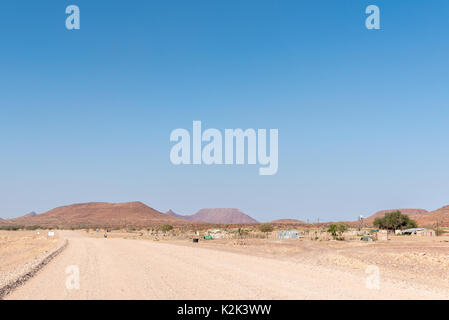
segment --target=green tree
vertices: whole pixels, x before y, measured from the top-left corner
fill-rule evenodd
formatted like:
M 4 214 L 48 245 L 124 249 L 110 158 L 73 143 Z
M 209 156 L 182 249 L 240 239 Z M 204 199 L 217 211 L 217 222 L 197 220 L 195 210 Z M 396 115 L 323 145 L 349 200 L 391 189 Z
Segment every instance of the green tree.
M 407 215 L 403 214 L 399 211 L 392 211 L 394 212 L 387 213 L 381 218 L 379 217 L 374 220 L 373 224 L 380 229 L 394 230 L 401 229 L 416 228 L 418 224 Z
M 348 228 L 348 226 L 344 223 L 336 223 L 338 224 L 334 224 L 330 225 L 327 231 L 328 232 L 330 233 L 335 240 L 344 240 L 343 234 Z
M 374 219 L 373 224 L 376 227 L 380 229 L 383 229 L 385 224 L 385 220 L 382 218 L 378 217 Z

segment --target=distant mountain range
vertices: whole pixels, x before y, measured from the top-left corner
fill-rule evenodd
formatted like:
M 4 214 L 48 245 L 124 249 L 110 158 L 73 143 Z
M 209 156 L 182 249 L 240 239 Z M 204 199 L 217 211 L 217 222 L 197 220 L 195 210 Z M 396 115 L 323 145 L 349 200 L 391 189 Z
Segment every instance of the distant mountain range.
M 167 211 L 166 215 L 176 218 L 181 219 L 188 221 L 200 222 L 204 223 L 225 224 L 253 224 L 258 223 L 255 219 L 237 209 L 233 208 L 210 208 L 206 209 L 201 209 L 196 213 L 192 215 L 181 215 L 176 213 L 171 210 Z
M 20 217 L 6 220 L 0 218 L 0 226 L 9 225 L 31 226 L 38 225 L 46 227 L 53 226 L 65 227 L 80 226 L 103 226 L 108 227 L 135 226 L 140 227 L 166 224 L 177 225 L 183 225 L 203 223 L 216 224 L 254 224 L 258 223 L 255 219 L 235 208 L 216 208 L 202 209 L 192 215 L 181 215 L 169 210 L 164 214 L 140 202 L 113 203 L 99 202 L 91 202 L 58 207 L 40 214 L 32 212 Z M 386 213 L 398 210 L 407 215 L 412 219 L 416 220 L 419 226 L 433 227 L 437 225 L 442 226 L 449 226 L 449 205 L 430 212 L 424 209 L 398 209 L 382 210 L 377 212 L 365 219 L 365 225 L 371 226 L 375 218 L 384 216 Z M 293 219 L 278 219 L 270 222 L 274 224 L 285 225 L 308 225 L 304 221 Z M 358 221 L 347 221 L 354 226 L 358 226 Z
M 202 209 L 195 214 L 190 216 L 185 216 L 179 215 L 170 210 L 165 214 L 158 211 L 140 202 L 113 203 L 99 202 L 92 202 L 88 203 L 74 204 L 56 208 L 40 214 L 32 212 L 20 217 L 7 220 L 0 219 L 0 225 L 39 226 L 49 227 L 52 226 L 67 227 L 82 226 L 104 226 L 108 227 L 133 226 L 151 226 L 167 224 L 176 225 L 182 225 L 202 223 L 229 224 L 238 224 L 257 223 L 257 221 L 237 209 Z

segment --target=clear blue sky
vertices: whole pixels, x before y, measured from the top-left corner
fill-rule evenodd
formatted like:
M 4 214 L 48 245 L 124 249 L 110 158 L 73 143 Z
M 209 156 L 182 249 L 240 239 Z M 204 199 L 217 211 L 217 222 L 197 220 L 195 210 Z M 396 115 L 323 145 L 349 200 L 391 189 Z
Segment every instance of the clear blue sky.
M 448 0 L 408 1 L 352 0 L 330 1 L 219 0 L 171 1 L 41 1 L 7 0 L 0 3 L 0 218 L 14 217 L 33 211 L 42 212 L 60 205 L 92 201 L 117 202 L 139 200 L 161 211 L 171 208 L 180 214 L 191 214 L 204 207 L 237 207 L 261 221 L 283 218 L 319 220 L 351 219 L 382 209 L 409 207 L 433 209 L 449 204 L 449 6 Z M 191 129 L 193 119 L 210 128 L 279 128 L 279 172 L 273 176 L 258 176 L 258 165 L 232 166 L 173 166 L 169 160 L 170 132 L 177 127 Z M 81 12 L 81 30 L 69 31 L 65 28 L 65 7 L 71 4 L 79 5 Z M 372 3 L 381 8 L 381 31 L 365 29 L 365 7 Z

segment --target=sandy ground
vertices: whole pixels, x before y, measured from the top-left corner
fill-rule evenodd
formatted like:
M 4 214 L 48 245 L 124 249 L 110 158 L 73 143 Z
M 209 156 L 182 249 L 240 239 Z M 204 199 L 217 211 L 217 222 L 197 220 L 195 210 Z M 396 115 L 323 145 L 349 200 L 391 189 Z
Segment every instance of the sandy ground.
M 318 241 L 296 240 L 253 240 L 249 239 L 241 240 L 226 240 L 202 241 L 201 246 L 218 250 L 271 258 L 341 271 L 362 277 L 366 277 L 366 269 L 373 266 L 378 266 L 382 280 L 392 281 L 403 287 L 411 287 L 438 292 L 449 299 L 449 236 L 432 238 L 412 237 L 394 237 L 389 241 L 382 241 L 369 243 L 360 241 Z M 192 245 L 187 243 L 176 241 L 180 245 Z
M 260 248 L 249 243 L 232 246 L 227 242 L 202 242 L 198 245 L 176 242 L 169 243 L 160 241 L 136 240 L 113 238 L 108 239 L 89 237 L 83 232 L 62 231 L 59 236 L 69 239 L 69 246 L 33 278 L 6 298 L 11 299 L 448 299 L 449 291 L 442 287 L 437 288 L 405 279 L 397 279 L 384 272 L 384 267 L 380 266 L 380 289 L 368 289 L 366 285 L 370 275 L 365 274 L 365 265 L 372 262 L 362 257 L 364 265 L 353 268 L 352 255 L 357 262 L 360 252 L 375 253 L 370 246 L 341 243 L 291 242 L 281 243 L 281 248 L 273 248 L 272 244 L 263 242 Z M 76 266 L 79 270 L 79 289 L 67 287 L 66 282 L 74 274 L 66 273 L 69 266 Z M 342 257 L 347 259 L 347 265 L 338 261 Z M 332 261 L 334 253 L 337 257 L 332 264 L 326 260 Z M 347 249 L 350 254 L 341 254 Z M 267 248 L 273 252 L 266 252 Z
M 47 231 L 0 231 L 0 288 L 21 273 L 25 272 L 28 267 L 52 250 L 57 244 L 59 240 L 57 236 L 53 237 L 47 237 Z

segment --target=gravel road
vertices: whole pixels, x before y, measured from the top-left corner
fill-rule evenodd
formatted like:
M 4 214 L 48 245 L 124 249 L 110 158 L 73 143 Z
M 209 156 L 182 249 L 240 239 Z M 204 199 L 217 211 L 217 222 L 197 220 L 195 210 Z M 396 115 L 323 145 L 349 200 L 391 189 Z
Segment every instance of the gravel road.
M 10 299 L 431 299 L 448 298 L 424 288 L 409 287 L 403 284 L 385 281 L 381 277 L 380 290 L 366 289 L 366 278 L 342 272 L 290 261 L 280 261 L 273 259 L 198 247 L 187 246 L 140 240 L 90 238 L 80 233 L 68 231 L 60 231 L 60 236 L 68 239 L 69 246 L 34 277 L 5 298 Z M 67 288 L 66 280 L 74 275 L 66 273 L 68 266 L 77 266 L 79 270 L 79 288 Z

